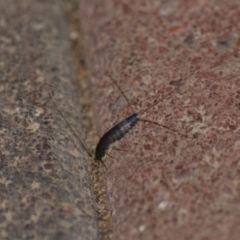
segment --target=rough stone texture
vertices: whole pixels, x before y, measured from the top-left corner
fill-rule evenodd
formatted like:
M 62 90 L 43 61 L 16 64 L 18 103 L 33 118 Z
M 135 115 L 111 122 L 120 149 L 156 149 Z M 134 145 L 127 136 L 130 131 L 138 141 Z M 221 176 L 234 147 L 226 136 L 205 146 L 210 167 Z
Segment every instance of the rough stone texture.
M 98 1 L 80 1 L 83 30 L 86 36 L 86 54 L 94 90 L 96 117 L 100 135 L 107 131 L 115 122 L 126 117 L 133 112 L 149 108 L 154 101 L 158 101 L 155 106 L 144 113 L 144 118 L 158 122 L 187 135 L 193 139 L 187 138 L 152 124 L 140 122 L 134 129 L 117 144 L 121 151 L 112 150 L 105 160 L 107 168 L 108 187 L 112 210 L 114 239 L 151 239 L 206 240 L 210 239 L 227 240 L 238 240 L 240 235 L 240 127 L 240 50 L 240 1 L 217 1 L 161 1 L 157 0 L 121 1 L 106 0 Z M 128 106 L 123 96 L 107 75 L 112 76 L 129 99 L 132 107 Z
M 48 239 L 53 240 L 98 239 L 97 221 L 86 161 L 83 157 L 83 149 L 63 119 L 61 113 L 80 137 L 81 122 L 76 81 L 67 39 L 67 34 L 61 10 L 61 1 L 1 0 L 0 5 L 0 155 L 0 240 L 11 239 Z

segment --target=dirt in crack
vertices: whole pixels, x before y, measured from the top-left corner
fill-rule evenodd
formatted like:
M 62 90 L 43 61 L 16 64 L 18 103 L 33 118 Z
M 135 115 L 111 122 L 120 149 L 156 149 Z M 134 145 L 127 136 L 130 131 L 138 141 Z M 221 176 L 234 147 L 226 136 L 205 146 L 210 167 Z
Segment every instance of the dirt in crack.
M 85 65 L 83 50 L 83 44 L 82 42 L 83 38 L 80 31 L 80 21 L 79 17 L 78 4 L 79 4 L 77 0 L 65 0 L 63 3 L 63 8 L 69 33 L 69 38 L 71 42 L 71 47 L 72 53 L 76 66 L 79 85 L 80 91 L 80 97 L 82 109 L 81 108 L 82 116 L 82 123 L 86 138 L 86 145 L 89 152 L 93 153 L 95 146 L 99 139 L 96 133 L 96 130 L 94 124 L 94 120 L 92 105 L 92 101 L 91 86 Z M 111 212 L 109 208 L 105 173 L 106 169 L 101 165 L 95 163 L 93 158 L 89 158 L 91 176 L 93 184 L 93 191 L 96 197 L 96 203 L 99 220 L 98 221 L 100 236 L 102 240 L 108 240 L 112 239 L 112 231 Z

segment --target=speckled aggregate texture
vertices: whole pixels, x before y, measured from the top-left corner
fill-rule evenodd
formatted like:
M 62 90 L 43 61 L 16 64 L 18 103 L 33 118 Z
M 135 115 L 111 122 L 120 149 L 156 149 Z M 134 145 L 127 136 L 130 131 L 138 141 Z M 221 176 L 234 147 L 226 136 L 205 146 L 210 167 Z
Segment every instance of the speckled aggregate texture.
M 24 0 L 20 1 L 10 0 L 6 1 L 0 0 L 0 7 L 0 190 L 0 240 L 9 240 L 20 239 L 51 240 L 98 239 L 97 222 L 90 180 L 88 175 L 86 159 L 83 155 L 84 151 L 62 117 L 60 111 L 81 139 L 81 121 L 75 75 L 68 44 L 66 28 L 61 10 L 61 1 L 40 1 Z
M 200 1 L 155 0 L 121 1 L 106 0 L 98 1 L 81 0 L 82 27 L 86 37 L 86 54 L 92 81 L 95 101 L 95 112 L 100 136 L 114 124 L 134 112 L 146 109 L 142 117 L 157 122 L 188 136 L 188 138 L 147 122 L 141 122 L 116 144 L 118 149 L 112 149 L 109 156 L 104 159 L 107 169 L 108 190 L 112 209 L 114 240 L 138 239 L 185 240 L 238 240 L 240 235 L 240 93 L 240 1 Z M 130 101 L 128 105 L 123 96 L 109 76 L 116 81 Z M 155 101 L 155 106 L 150 108 Z

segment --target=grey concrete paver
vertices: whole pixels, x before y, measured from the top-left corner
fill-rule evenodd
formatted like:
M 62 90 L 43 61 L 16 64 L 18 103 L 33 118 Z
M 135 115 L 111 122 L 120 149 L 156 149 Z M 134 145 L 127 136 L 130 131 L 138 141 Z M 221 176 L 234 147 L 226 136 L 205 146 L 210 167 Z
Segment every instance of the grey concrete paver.
M 82 138 L 80 109 L 78 92 L 76 86 L 76 78 L 68 42 L 66 29 L 61 8 L 61 1 L 33 1 L 27 0 L 19 1 L 11 0 L 7 1 L 1 0 L 0 5 L 0 189 L 0 239 L 51 239 L 61 240 L 88 239 L 98 239 L 97 220 L 94 199 L 91 189 L 91 183 L 88 171 L 88 166 L 84 152 L 80 144 L 76 139 L 59 112 L 60 111 L 64 117 L 71 125 L 78 135 Z

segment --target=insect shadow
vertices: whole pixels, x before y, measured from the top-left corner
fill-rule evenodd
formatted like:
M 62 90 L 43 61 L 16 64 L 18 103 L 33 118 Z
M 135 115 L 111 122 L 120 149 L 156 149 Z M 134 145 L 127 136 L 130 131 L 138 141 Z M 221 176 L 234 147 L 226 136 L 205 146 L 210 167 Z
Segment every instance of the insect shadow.
M 156 125 L 187 138 L 192 138 L 187 135 L 181 133 L 176 130 L 172 129 L 167 126 L 161 124 L 148 119 L 142 118 L 141 115 L 158 104 L 159 102 L 165 100 L 162 98 L 158 101 L 154 102 L 151 106 L 136 113 L 133 112 L 132 114 L 120 122 L 115 125 L 104 134 L 100 139 L 97 145 L 95 152 L 95 160 L 103 163 L 102 159 L 106 154 L 106 153 L 110 146 L 112 144 L 124 137 L 138 122 L 139 121 L 148 122 Z M 128 105 L 129 105 L 129 100 L 115 80 L 112 78 L 110 74 L 107 74 L 110 80 L 114 83 L 125 99 Z M 176 90 L 175 89 L 168 94 L 168 95 L 172 92 Z

